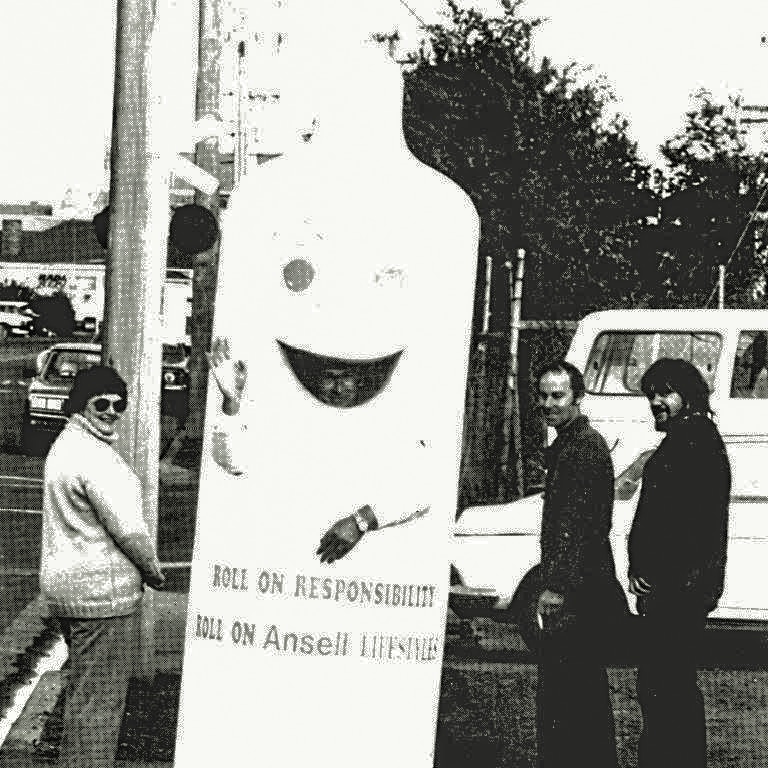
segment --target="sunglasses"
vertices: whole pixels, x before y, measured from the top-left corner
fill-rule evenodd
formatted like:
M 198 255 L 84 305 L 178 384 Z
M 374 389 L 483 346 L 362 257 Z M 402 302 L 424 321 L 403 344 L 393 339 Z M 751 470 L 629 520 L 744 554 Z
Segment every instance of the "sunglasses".
M 106 412 L 111 405 L 115 413 L 122 413 L 126 410 L 127 404 L 126 400 L 122 398 L 112 399 L 105 397 L 98 397 L 88 402 L 90 402 L 95 411 L 101 413 Z

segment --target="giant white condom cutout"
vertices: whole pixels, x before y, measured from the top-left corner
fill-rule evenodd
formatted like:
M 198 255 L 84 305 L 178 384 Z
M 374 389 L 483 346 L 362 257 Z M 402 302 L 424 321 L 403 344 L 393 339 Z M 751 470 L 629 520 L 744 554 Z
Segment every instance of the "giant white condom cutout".
M 423 768 L 432 767 L 449 583 L 449 546 L 455 517 L 464 401 L 478 239 L 478 218 L 470 200 L 453 182 L 416 160 L 404 144 L 401 121 L 403 77 L 385 47 L 361 39 L 344 45 L 345 67 L 334 75 L 334 90 L 318 108 L 318 129 L 310 142 L 249 173 L 232 195 L 223 222 L 214 336 L 221 339 L 222 378 L 246 380 L 239 413 L 224 414 L 220 390 L 211 378 L 186 635 L 176 766 L 216 765 Z M 308 69 L 306 81 L 321 91 L 325 80 Z M 354 16 L 360 1 L 346 4 Z

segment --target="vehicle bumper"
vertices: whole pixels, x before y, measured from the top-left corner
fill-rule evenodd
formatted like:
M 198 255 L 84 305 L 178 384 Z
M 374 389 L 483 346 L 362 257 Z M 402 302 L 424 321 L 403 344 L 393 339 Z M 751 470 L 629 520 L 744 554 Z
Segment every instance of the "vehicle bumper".
M 512 596 L 499 595 L 494 589 L 469 587 L 459 584 L 454 584 L 450 586 L 449 599 L 449 606 L 456 614 L 462 617 L 478 616 L 499 617 L 510 607 Z
M 449 606 L 454 613 L 461 618 L 482 617 L 491 617 L 497 612 L 494 608 L 495 601 L 494 598 L 481 596 L 471 596 L 463 594 L 456 594 L 452 592 L 449 596 Z
M 47 431 L 52 433 L 56 433 L 62 430 L 68 418 L 62 415 L 58 416 L 30 412 L 28 420 L 29 424 L 37 429 Z

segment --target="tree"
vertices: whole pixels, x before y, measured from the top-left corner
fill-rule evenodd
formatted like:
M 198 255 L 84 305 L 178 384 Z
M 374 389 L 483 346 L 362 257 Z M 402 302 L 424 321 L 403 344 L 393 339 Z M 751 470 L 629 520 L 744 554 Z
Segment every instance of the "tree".
M 30 302 L 30 307 L 36 314 L 34 325 L 34 332 L 38 333 L 51 332 L 57 336 L 66 337 L 72 336 L 76 327 L 75 316 L 70 299 L 65 293 L 58 291 L 50 295 L 43 295 L 35 294 Z
M 30 302 L 35 295 L 31 288 L 12 280 L 11 281 L 0 284 L 0 300 L 5 301 L 21 301 Z
M 762 197 L 765 188 L 768 159 L 765 154 L 753 154 L 749 150 L 734 118 L 735 99 L 728 105 L 716 103 L 708 91 L 699 91 L 696 108 L 687 113 L 684 131 L 664 143 L 662 151 L 672 170 L 663 183 L 663 196 L 658 224 L 648 239 L 649 246 L 643 276 L 655 306 L 703 307 L 712 296 L 717 277 L 717 264 L 727 264 L 727 298 L 730 305 L 753 305 L 753 290 L 766 280 L 766 245 L 763 220 L 752 213 L 768 211 L 768 200 Z
M 532 36 L 542 20 L 520 18 L 521 1 L 504 0 L 501 18 L 487 18 L 474 9 L 460 9 L 454 0 L 447 0 L 449 23 L 429 26 L 429 41 L 419 52 L 415 65 L 406 77 L 405 134 L 412 151 L 425 162 L 447 174 L 467 191 L 481 214 L 482 232 L 478 278 L 482 276 L 486 254 L 492 256 L 494 267 L 495 328 L 505 330 L 508 321 L 506 260 L 521 246 L 527 250 L 525 313 L 530 317 L 579 317 L 591 309 L 642 300 L 633 258 L 646 218 L 657 213 L 658 201 L 650 185 L 650 170 L 638 159 L 636 147 L 627 136 L 627 123 L 618 117 L 606 120 L 604 115 L 612 96 L 605 85 L 580 82 L 582 73 L 573 66 L 560 71 L 546 59 L 537 64 L 531 53 Z M 482 291 L 478 291 L 475 316 L 478 320 Z

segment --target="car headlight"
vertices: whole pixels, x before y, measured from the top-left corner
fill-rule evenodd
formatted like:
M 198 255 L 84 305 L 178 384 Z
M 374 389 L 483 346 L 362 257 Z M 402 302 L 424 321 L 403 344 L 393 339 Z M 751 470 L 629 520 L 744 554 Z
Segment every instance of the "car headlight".
M 163 382 L 166 384 L 171 385 L 176 382 L 176 376 L 173 370 L 166 370 L 163 374 Z

